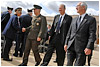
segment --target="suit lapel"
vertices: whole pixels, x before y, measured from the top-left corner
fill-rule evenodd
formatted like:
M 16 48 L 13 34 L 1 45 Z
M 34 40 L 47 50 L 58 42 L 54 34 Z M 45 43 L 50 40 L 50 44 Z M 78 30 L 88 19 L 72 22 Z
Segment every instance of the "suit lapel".
M 60 16 L 59 14 L 56 20 L 58 22 L 55 24 L 58 24 Z
M 65 15 L 62 22 L 60 27 L 62 27 L 63 23 L 65 23 L 67 19 L 67 15 L 65 13 Z M 65 21 L 65 19 L 66 19 L 66 20 Z
M 74 25 L 76 30 L 77 30 L 77 24 L 76 26 L 78 18 L 77 16 L 73 21 L 74 23 L 75 21 Z
M 54 26 L 56 29 L 59 19 L 60 15 L 58 15 L 55 20 Z
M 86 23 L 87 19 L 86 20 L 87 13 L 84 18 L 79 27 L 77 30 L 77 31 Z

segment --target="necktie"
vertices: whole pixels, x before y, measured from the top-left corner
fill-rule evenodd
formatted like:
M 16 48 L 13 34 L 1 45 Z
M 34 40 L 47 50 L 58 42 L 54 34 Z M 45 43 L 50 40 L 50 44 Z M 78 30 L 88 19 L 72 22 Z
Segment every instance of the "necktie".
M 77 29 L 78 29 L 81 22 L 81 16 L 80 16 L 77 22 Z
M 20 27 L 19 16 L 18 19 L 18 23 L 19 27 Z
M 79 22 L 81 21 L 81 17 L 80 15 Z
M 59 33 L 60 28 L 60 24 L 61 22 L 62 16 L 61 16 L 57 25 L 56 29 L 56 33 Z

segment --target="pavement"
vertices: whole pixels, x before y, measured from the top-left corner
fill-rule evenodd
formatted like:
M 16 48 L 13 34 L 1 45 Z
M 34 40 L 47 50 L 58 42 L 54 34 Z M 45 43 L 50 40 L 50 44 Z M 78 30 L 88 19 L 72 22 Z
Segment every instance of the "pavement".
M 4 60 L 2 60 L 2 58 L 1 58 L 1 66 L 17 66 L 22 63 L 22 60 L 23 58 L 22 57 L 15 57 L 13 56 L 13 61 L 4 61 Z M 99 66 L 99 47 L 98 46 L 95 46 L 95 50 L 93 51 L 93 55 L 91 60 L 91 66 Z M 34 56 L 31 50 L 29 57 L 28 66 L 34 66 L 36 62 L 35 63 Z M 50 63 L 48 64 L 48 66 L 57 66 L 57 64 L 53 62 L 56 59 L 56 53 L 53 53 L 51 60 L 50 60 Z M 43 60 L 45 53 L 40 53 L 40 55 Z M 12 53 L 14 53 L 14 51 L 13 50 L 10 51 L 10 59 L 12 57 Z M 64 66 L 66 66 L 67 63 L 67 58 L 65 58 Z M 87 63 L 86 64 L 85 66 L 87 66 Z M 87 62 L 87 61 L 86 61 Z

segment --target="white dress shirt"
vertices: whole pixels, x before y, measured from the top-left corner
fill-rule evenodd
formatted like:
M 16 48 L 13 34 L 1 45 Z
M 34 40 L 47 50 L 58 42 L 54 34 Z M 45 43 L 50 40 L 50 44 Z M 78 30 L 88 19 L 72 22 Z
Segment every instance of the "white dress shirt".
M 65 15 L 66 14 L 62 15 L 60 15 L 59 20 L 61 16 L 62 16 L 62 17 L 60 24 L 60 28 L 61 27 L 63 19 L 64 19 Z
M 81 15 L 81 23 L 84 18 L 86 14 L 86 13 L 83 14 L 78 16 L 80 17 Z
M 79 15 L 77 25 L 77 29 L 78 29 L 85 16 L 86 14 L 87 13 L 83 13 L 85 14 Z M 81 20 L 79 22 L 80 17 L 81 16 Z

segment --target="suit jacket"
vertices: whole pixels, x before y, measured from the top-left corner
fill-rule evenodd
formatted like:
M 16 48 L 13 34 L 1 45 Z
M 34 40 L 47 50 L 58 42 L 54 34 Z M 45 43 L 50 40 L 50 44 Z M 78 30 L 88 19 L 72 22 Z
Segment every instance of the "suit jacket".
M 15 40 L 16 34 L 17 32 L 21 31 L 21 25 L 20 27 L 18 23 L 18 19 L 17 15 L 13 15 L 15 16 L 11 16 L 13 17 L 9 22 L 11 23 L 7 30 L 6 30 L 4 35 L 8 38 Z M 19 21 L 21 21 L 20 18 Z
M 96 39 L 96 19 L 94 17 L 90 16 L 87 14 L 86 14 L 84 18 L 83 19 L 83 20 L 80 25 L 78 29 L 76 29 L 76 23 L 78 19 L 78 17 L 74 18 L 72 21 L 72 23 L 69 30 L 68 35 L 67 35 L 65 44 L 69 46 L 67 48 L 68 50 L 71 46 L 74 41 L 74 43 L 75 51 L 78 52 L 84 52 L 84 50 L 85 48 L 92 49 L 93 51 L 94 47 L 94 43 Z
M 5 13 L 4 11 L 1 15 L 1 30 L 3 31 L 10 18 L 10 14 L 7 10 Z
M 67 34 L 72 20 L 72 17 L 66 14 L 65 15 L 60 28 L 60 34 L 59 35 L 60 39 L 59 44 L 60 42 L 63 46 L 66 38 L 66 36 Z M 56 35 L 55 30 L 57 26 L 57 24 L 59 20 L 60 15 L 56 15 L 54 18 L 53 24 L 50 31 L 50 37 L 51 35 L 50 41 L 52 41 L 52 38 L 53 40 L 55 33 Z
M 39 16 L 36 16 L 32 18 L 32 25 L 26 28 L 26 31 L 29 31 L 28 36 L 27 35 L 28 39 L 35 39 L 36 41 L 37 37 L 40 37 L 42 40 L 44 38 L 47 30 L 47 24 L 46 17 L 45 17 L 40 14 Z

